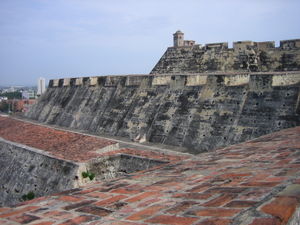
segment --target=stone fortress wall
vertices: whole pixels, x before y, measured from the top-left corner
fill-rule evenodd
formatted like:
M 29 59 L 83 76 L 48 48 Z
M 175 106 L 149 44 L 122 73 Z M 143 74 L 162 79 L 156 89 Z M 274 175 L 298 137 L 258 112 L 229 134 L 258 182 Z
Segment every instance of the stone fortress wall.
M 111 76 L 72 78 L 51 80 L 47 91 L 31 109 L 25 117 L 41 122 L 75 129 L 84 130 L 92 133 L 126 137 L 136 141 L 146 141 L 171 145 L 186 147 L 190 153 L 198 153 L 245 141 L 282 129 L 300 125 L 300 72 L 296 72 L 244 73 L 211 73 L 176 75 L 147 75 Z
M 207 44 L 203 46 L 199 44 L 195 44 L 195 41 L 188 41 L 184 40 L 184 35 L 181 31 L 177 31 L 174 35 L 174 46 L 168 48 L 162 57 L 150 73 L 153 74 L 162 74 L 169 73 L 173 74 L 182 73 L 192 73 L 213 72 L 217 71 L 222 72 L 235 72 L 240 71 L 244 72 L 249 71 L 253 72 L 288 71 L 295 71 L 300 70 L 300 39 L 280 41 L 280 47 L 275 47 L 275 41 L 260 42 L 246 41 L 233 42 L 233 48 L 228 48 L 228 42 Z
M 82 133 L 71 140 L 83 142 L 68 146 L 70 133 L 54 135 L 51 142 L 45 140 L 45 136 L 51 136 L 45 126 L 34 136 L 43 137 L 27 143 L 39 143 L 42 148 L 38 149 L 13 142 L 16 137 L 25 136 L 26 129 L 30 136 L 38 127 L 15 124 L 15 128 L 1 134 L 15 133 L 0 139 L 0 165 L 4 168 L 0 182 L 3 192 L 0 196 L 0 206 L 16 204 L 23 194 L 34 191 L 37 197 L 76 187 L 94 181 L 83 181 L 82 171 L 90 171 L 96 174 L 96 180 L 93 186 L 82 187 L 19 204 L 16 209 L 1 208 L 0 220 L 6 224 L 13 222 L 28 223 L 32 221 L 66 223 L 94 221 L 126 223 L 130 220 L 149 223 L 160 223 L 165 218 L 193 223 L 207 224 L 215 221 L 236 224 L 298 224 L 299 218 L 299 143 L 299 127 L 282 131 L 239 145 L 217 150 L 211 153 L 194 156 L 187 154 L 169 155 L 165 152 L 151 152 L 138 149 L 117 149 L 115 141 L 84 139 Z M 186 152 L 195 154 L 246 141 L 279 130 L 300 125 L 300 93 L 299 40 L 282 42 L 280 48 L 274 48 L 274 43 L 248 43 L 242 52 L 244 43 L 236 43 L 233 49 L 228 49 L 226 44 L 214 44 L 201 47 L 193 41 L 185 41 L 181 32 L 174 33 L 174 47 L 169 48 L 150 75 L 105 76 L 56 79 L 49 81 L 49 88 L 24 117 L 44 123 L 100 135 L 123 136 L 139 142 L 146 141 L 184 147 Z M 89 155 L 87 144 L 95 144 L 97 155 Z M 162 202 L 148 203 L 154 192 Z M 7 127 L 2 124 L 2 130 L 13 125 L 12 121 L 7 121 Z M 50 145 L 54 148 L 47 151 L 41 150 Z M 191 204 L 185 207 L 187 199 L 192 199 Z M 16 135 L 16 130 L 23 130 L 21 135 Z M 124 213 L 124 208 L 134 214 Z M 151 215 L 143 214 L 151 209 Z M 64 149 L 68 157 L 64 158 Z M 112 179 L 108 182 L 96 182 Z M 262 49 L 269 49 L 265 54 Z M 144 172 L 133 175 L 137 171 Z M 164 205 L 158 208 L 156 204 Z M 57 144 L 62 148 L 56 149 Z
M 226 43 L 207 44 L 203 47 L 192 41 L 184 40 L 184 34 L 179 30 L 173 35 L 174 46 L 169 48 L 162 57 L 149 75 L 108 76 L 58 79 L 49 81 L 49 89 L 39 100 L 37 104 L 26 114 L 27 118 L 74 129 L 86 130 L 92 133 L 126 137 L 139 142 L 146 141 L 171 145 L 186 147 L 189 152 L 196 153 L 252 139 L 262 135 L 286 128 L 300 125 L 300 91 L 300 39 L 279 42 L 281 47 L 276 48 L 273 42 L 235 42 L 231 50 Z

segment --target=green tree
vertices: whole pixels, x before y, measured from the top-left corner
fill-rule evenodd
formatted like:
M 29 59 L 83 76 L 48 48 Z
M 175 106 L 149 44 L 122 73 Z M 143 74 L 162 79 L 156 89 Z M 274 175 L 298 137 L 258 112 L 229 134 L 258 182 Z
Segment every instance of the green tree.
M 9 108 L 9 104 L 5 101 L 1 101 L 3 102 L 0 102 L 0 111 L 4 112 L 8 112 Z
M 14 91 L 16 92 L 9 92 L 0 94 L 0 97 L 7 97 L 9 99 L 22 99 L 22 93 L 18 91 Z

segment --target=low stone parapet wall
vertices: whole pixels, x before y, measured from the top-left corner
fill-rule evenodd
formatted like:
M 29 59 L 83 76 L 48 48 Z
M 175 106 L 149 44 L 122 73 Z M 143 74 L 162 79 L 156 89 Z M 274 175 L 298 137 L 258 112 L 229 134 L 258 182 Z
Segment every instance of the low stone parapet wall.
M 172 74 L 135 75 L 113 76 L 101 76 L 74 78 L 68 78 L 56 79 L 50 80 L 49 85 L 50 88 L 55 87 L 81 86 L 85 85 L 90 86 L 95 86 L 116 87 L 117 85 L 126 86 L 140 86 L 146 84 L 153 86 L 169 86 L 179 80 L 183 80 L 183 86 L 201 86 L 205 85 L 207 81 L 207 77 L 215 76 L 224 78 L 224 84 L 227 86 L 236 86 L 245 85 L 249 83 L 252 76 L 272 76 L 272 86 L 283 86 L 292 85 L 296 84 L 300 82 L 300 71 L 296 71 L 294 72 L 267 72 L 237 73 L 207 73 L 185 74 Z
M 78 186 L 77 179 L 78 181 L 78 171 L 79 165 L 69 161 L 58 159 L 46 154 L 44 151 L 6 140 L 0 137 L 0 166 L 1 164 L 0 183 L 1 188 L 0 197 L 0 205 L 12 205 L 22 201 L 22 196 L 26 195 L 31 192 L 34 193 L 34 197 L 37 197 L 47 195 L 73 188 Z

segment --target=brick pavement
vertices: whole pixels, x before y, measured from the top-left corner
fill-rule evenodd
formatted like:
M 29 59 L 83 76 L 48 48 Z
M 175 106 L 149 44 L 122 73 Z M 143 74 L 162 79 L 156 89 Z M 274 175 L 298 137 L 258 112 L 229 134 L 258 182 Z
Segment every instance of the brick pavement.
M 250 141 L 193 157 L 178 158 L 175 153 L 172 157 L 158 154 L 154 157 L 168 157 L 171 163 L 148 170 L 130 174 L 123 177 L 104 182 L 100 182 L 53 195 L 24 202 L 13 208 L 0 208 L 0 224 L 111 224 L 118 225 L 167 224 L 218 225 L 235 224 L 256 225 L 287 224 L 299 206 L 300 202 L 300 126 L 278 132 Z M 140 154 L 137 150 L 124 149 L 118 151 L 125 151 Z
M 77 162 L 82 162 L 98 156 L 100 154 L 96 151 L 115 144 L 118 142 L 111 141 L 101 138 L 94 137 L 71 132 L 54 129 L 25 122 L 13 119 L 8 117 L 4 117 L 0 116 L 0 136 L 5 139 L 11 141 L 27 145 L 34 148 L 41 149 L 46 151 L 57 158 L 69 160 Z

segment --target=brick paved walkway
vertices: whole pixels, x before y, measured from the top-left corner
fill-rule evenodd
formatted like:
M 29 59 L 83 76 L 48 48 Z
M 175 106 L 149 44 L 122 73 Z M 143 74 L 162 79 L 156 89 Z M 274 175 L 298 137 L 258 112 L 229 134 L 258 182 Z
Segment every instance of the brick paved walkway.
M 66 131 L 59 130 L 24 122 L 7 117 L 0 116 L 0 137 L 1 137 L 7 140 L 23 144 L 32 147 L 44 150 L 58 158 L 69 160 L 77 162 L 82 162 L 98 156 L 99 154 L 97 151 L 106 147 L 116 144 L 117 142 L 112 141 L 101 138 L 94 137 Z
M 0 208 L 0 224 L 84 224 L 108 224 L 139 225 L 143 224 L 208 225 L 242 224 L 249 225 L 272 225 L 287 224 L 299 206 L 300 202 L 300 126 L 268 135 L 249 142 L 243 143 L 193 157 L 179 160 L 174 158 L 172 163 L 148 170 L 135 173 L 119 178 L 68 191 L 51 196 L 38 198 L 21 204 L 13 208 Z

